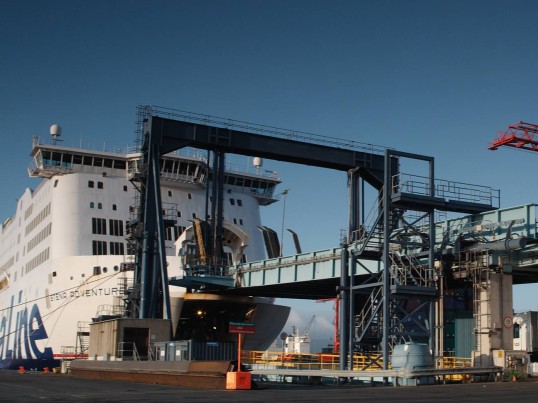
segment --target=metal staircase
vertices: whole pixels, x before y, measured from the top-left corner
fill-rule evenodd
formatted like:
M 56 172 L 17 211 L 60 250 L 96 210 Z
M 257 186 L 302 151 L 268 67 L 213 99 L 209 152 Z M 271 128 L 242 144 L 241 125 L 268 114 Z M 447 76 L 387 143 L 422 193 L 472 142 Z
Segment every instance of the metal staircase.
M 89 322 L 79 321 L 77 323 L 77 331 L 75 351 L 75 358 L 87 358 L 90 340 L 90 333 Z

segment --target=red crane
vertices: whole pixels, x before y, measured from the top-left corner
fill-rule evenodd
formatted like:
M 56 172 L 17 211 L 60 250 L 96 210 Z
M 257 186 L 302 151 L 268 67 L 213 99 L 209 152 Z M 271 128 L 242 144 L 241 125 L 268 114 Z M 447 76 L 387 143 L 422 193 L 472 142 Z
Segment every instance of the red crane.
M 538 125 L 522 122 L 521 122 L 508 126 L 507 130 L 498 132 L 497 138 L 492 142 L 488 148 L 490 150 L 497 150 L 498 147 L 503 146 L 513 147 L 530 151 L 538 151 Z

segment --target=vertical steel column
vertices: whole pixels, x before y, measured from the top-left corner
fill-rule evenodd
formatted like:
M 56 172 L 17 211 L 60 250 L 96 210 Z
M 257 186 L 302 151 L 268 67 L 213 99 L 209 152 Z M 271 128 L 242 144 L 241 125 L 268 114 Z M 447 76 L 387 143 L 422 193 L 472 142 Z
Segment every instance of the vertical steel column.
M 341 319 L 339 324 L 340 342 L 339 367 L 340 370 L 345 370 L 346 368 L 348 350 L 349 344 L 348 340 L 349 330 L 349 292 L 350 294 L 349 285 L 349 254 L 347 246 L 347 243 L 342 243 L 341 256 L 341 271 L 339 293 L 340 303 L 339 305 L 340 311 L 339 315 Z
M 383 317 L 382 319 L 383 327 L 382 352 L 383 356 L 383 369 L 388 371 L 389 357 L 389 347 L 390 327 L 391 323 L 390 316 L 390 266 L 389 251 L 390 229 L 390 215 L 391 193 L 391 152 L 387 149 L 385 152 L 384 187 L 383 198 L 383 279 L 382 307 Z
M 212 183 L 211 215 L 211 241 L 210 256 L 211 260 L 214 260 L 214 249 L 216 242 L 217 213 L 218 211 L 217 205 L 218 185 L 219 158 L 219 151 L 214 150 L 213 153 Z M 205 264 L 209 264 L 206 261 Z
M 218 155 L 218 164 L 217 187 L 217 219 L 215 231 L 215 242 L 213 252 L 217 260 L 217 264 L 221 264 L 222 254 L 223 223 L 224 195 L 224 181 L 225 177 L 224 173 L 225 165 L 225 154 L 223 151 L 219 151 L 217 155 Z
M 143 194 L 143 231 L 144 235 L 141 266 L 140 293 L 141 293 L 140 302 L 139 318 L 157 318 L 170 317 L 170 305 L 168 291 L 168 278 L 166 264 L 166 258 L 164 238 L 164 224 L 162 215 L 160 185 L 160 141 L 153 132 L 151 117 L 145 124 L 146 134 L 144 148 L 144 168 L 146 172 L 142 179 L 144 183 L 142 187 Z
M 157 213 L 156 217 L 157 225 L 157 240 L 156 244 L 157 252 L 155 260 L 160 270 L 154 270 L 154 278 L 161 277 L 154 289 L 154 298 L 156 303 L 160 286 L 162 289 L 162 305 L 158 303 L 158 306 L 155 318 L 171 319 L 171 311 L 169 295 L 169 288 L 167 266 L 165 241 L 164 224 L 161 208 L 162 204 L 160 181 L 160 147 L 155 145 L 153 160 L 154 187 L 155 203 L 158 208 L 156 209 Z
M 432 286 L 434 283 L 435 249 L 435 209 L 433 209 L 428 213 L 429 221 L 429 252 L 428 256 L 429 276 L 429 282 L 428 286 Z M 435 300 L 431 299 L 429 303 L 429 347 L 432 354 L 435 354 L 435 350 L 436 346 L 435 337 L 436 332 L 435 329 L 436 322 L 435 321 L 436 316 L 435 313 Z M 429 161 L 429 188 L 430 186 L 429 193 L 430 197 L 435 197 L 435 180 L 434 161 L 432 157 Z
M 348 171 L 349 201 L 349 222 L 347 238 L 347 243 L 343 245 L 346 249 L 349 244 L 357 240 L 354 234 L 358 233 L 360 222 L 361 213 L 360 208 L 361 202 L 360 181 L 359 168 Z M 349 276 L 348 286 L 349 290 L 348 299 L 348 316 L 341 316 L 341 322 L 347 321 L 348 343 L 349 360 L 348 369 L 353 370 L 354 333 L 354 293 L 353 286 L 354 284 L 353 277 L 355 273 L 356 262 L 354 256 L 349 263 L 349 251 L 346 256 L 348 268 Z M 343 342 L 340 344 L 342 346 Z
M 354 346 L 355 342 L 354 331 L 354 304 L 355 306 L 354 297 L 354 289 L 353 291 L 354 283 L 354 275 L 356 271 L 356 261 L 353 257 L 349 265 L 350 270 L 349 283 L 349 291 L 350 289 L 349 298 L 349 354 L 349 361 L 348 370 L 353 371 L 354 355 Z

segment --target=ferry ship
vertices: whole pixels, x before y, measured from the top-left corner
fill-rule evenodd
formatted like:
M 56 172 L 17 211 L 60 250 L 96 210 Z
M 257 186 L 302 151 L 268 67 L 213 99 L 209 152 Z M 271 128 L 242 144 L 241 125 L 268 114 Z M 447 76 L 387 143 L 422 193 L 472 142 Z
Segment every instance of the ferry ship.
M 88 356 L 89 322 L 122 316 L 133 277 L 133 245 L 129 240 L 129 222 L 135 214 L 139 193 L 129 176 L 140 162 L 141 154 L 136 147 L 122 151 L 107 152 L 64 146 L 60 139 L 61 128 L 53 124 L 49 142 L 34 136 L 29 176 L 41 179 L 35 190 L 26 189 L 17 202 L 15 214 L 3 222 L 0 239 L 0 368 L 40 369 L 59 366 L 61 360 Z M 260 324 L 261 331 L 245 337 L 244 349 L 266 349 L 277 336 L 288 318 L 289 307 L 278 305 L 266 298 L 221 296 L 169 286 L 174 340 L 234 341 L 226 326 L 231 321 Z M 209 195 L 211 172 L 203 151 L 187 149 L 161 156 L 161 189 L 163 213 L 172 225 L 167 226 L 165 236 L 169 277 L 182 277 L 187 251 L 196 248 L 193 226 L 207 215 L 206 202 Z M 276 202 L 275 190 L 280 181 L 276 173 L 261 170 L 261 160 L 255 159 L 256 167 L 239 169 L 227 167 L 225 180 L 224 235 L 224 255 L 230 264 L 266 258 L 266 243 L 261 229 L 260 207 Z

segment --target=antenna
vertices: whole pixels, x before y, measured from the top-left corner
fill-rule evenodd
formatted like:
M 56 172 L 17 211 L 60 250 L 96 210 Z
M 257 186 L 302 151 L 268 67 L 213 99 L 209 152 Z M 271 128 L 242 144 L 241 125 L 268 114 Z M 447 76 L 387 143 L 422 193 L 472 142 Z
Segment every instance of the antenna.
M 50 127 L 50 133 L 52 137 L 53 144 L 54 146 L 57 142 L 58 141 L 63 141 L 58 138 L 62 135 L 61 134 L 62 130 L 60 125 L 56 124 L 52 124 Z

